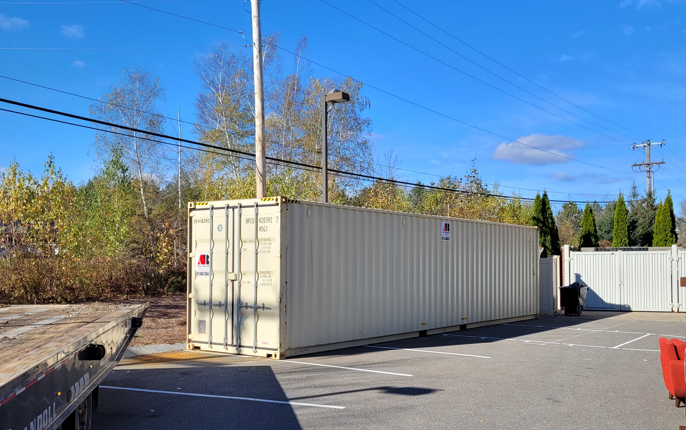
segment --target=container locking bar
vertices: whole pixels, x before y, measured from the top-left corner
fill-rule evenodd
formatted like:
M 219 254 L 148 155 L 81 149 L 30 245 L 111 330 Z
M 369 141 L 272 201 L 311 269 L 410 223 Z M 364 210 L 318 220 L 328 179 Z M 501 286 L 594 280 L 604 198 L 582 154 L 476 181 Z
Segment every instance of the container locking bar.
M 254 337 L 253 348 L 253 352 L 257 352 L 257 324 L 258 320 L 257 311 L 258 307 L 257 302 L 258 298 L 257 293 L 259 275 L 258 270 L 259 245 L 258 234 L 258 230 L 259 220 L 258 216 L 259 212 L 259 206 L 257 201 L 254 206 L 254 244 L 254 281 L 253 285 L 254 289 L 254 304 L 252 307 L 254 311 L 253 319 L 254 327 L 253 333 Z
M 242 210 L 242 206 L 239 202 L 237 206 L 238 216 L 238 221 L 234 223 L 237 227 L 237 230 L 235 242 L 238 249 L 236 261 L 237 264 L 235 272 L 238 274 L 237 291 L 235 298 L 236 307 L 235 316 L 236 350 L 239 351 L 241 342 L 240 331 L 240 316 L 239 309 L 240 311 L 241 286 L 243 275 L 241 271 L 241 259 L 243 243 L 241 234 Z

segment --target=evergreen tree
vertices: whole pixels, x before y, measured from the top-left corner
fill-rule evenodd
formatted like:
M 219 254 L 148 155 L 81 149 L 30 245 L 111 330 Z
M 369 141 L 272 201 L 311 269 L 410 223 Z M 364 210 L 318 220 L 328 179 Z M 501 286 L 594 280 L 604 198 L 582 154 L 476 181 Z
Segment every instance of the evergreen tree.
M 629 246 L 629 234 L 628 211 L 622 193 L 620 192 L 616 205 L 614 217 L 612 247 L 625 247 Z
M 670 222 L 670 230 L 671 234 L 674 239 L 674 244 L 678 240 L 677 227 L 676 218 L 674 212 L 673 202 L 672 200 L 671 193 L 669 190 L 664 202 L 664 206 L 668 209 Z
M 671 196 L 668 192 L 668 195 L 663 203 L 659 205 L 656 217 L 655 219 L 654 234 L 652 245 L 656 247 L 665 246 L 670 246 L 675 243 L 676 243 L 677 239 L 675 232 L 675 219 L 673 213 L 673 204 L 671 200 Z
M 653 234 L 655 222 L 656 210 L 655 199 L 652 192 L 649 190 L 643 198 L 634 184 L 630 195 L 631 201 L 629 201 L 629 246 L 651 246 L 653 242 Z
M 581 235 L 579 241 L 580 243 L 580 247 L 598 247 L 598 236 L 594 214 L 590 204 L 587 201 L 581 221 Z
M 545 208 L 545 213 L 546 227 L 548 231 L 548 237 L 546 242 L 548 249 L 549 255 L 561 255 L 561 251 L 558 231 L 555 219 L 546 191 L 544 191 L 542 198 L 542 204 Z
M 667 246 L 669 231 L 669 224 L 668 220 L 665 216 L 665 206 L 661 203 L 659 203 L 657 211 L 655 221 L 653 241 L 652 246 L 655 247 Z
M 544 258 L 548 256 L 546 244 L 547 230 L 545 220 L 545 214 L 543 208 L 543 202 L 539 193 L 537 193 L 534 203 L 533 208 L 532 225 L 538 227 L 539 233 L 539 246 L 543 249 L 541 254 L 541 258 Z
M 606 240 L 612 243 L 613 237 L 612 233 L 614 225 L 614 215 L 616 207 L 616 200 L 606 204 L 605 208 L 603 209 L 602 213 L 594 212 L 596 216 L 599 241 L 602 240 Z

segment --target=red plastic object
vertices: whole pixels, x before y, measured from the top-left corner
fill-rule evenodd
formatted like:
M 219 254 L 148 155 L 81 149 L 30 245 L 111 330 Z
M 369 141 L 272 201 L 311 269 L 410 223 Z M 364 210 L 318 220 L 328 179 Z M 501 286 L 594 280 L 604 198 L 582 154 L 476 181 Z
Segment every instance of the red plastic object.
M 665 338 L 659 338 L 660 352 L 660 357 L 662 368 L 664 383 L 670 394 L 677 398 L 682 400 L 686 398 L 686 384 L 684 362 L 684 358 L 686 354 L 686 342 L 676 339 L 669 340 Z

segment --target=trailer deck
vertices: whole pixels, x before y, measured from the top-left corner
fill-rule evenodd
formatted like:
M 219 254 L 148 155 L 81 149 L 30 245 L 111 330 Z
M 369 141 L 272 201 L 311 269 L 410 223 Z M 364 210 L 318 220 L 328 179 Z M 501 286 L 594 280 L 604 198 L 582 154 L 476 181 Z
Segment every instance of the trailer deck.
M 0 307 L 0 427 L 21 428 L 35 420 L 35 428 L 48 428 L 59 423 L 77 408 L 121 358 L 147 308 L 148 304 L 126 305 L 98 303 L 75 305 L 33 305 Z

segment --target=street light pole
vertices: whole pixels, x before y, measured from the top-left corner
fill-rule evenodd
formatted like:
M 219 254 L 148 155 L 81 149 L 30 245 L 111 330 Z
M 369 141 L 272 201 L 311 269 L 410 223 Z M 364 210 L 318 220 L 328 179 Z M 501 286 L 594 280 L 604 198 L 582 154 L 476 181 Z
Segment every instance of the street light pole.
M 328 129 L 328 106 L 330 102 L 332 104 L 346 102 L 350 101 L 350 97 L 347 93 L 337 90 L 335 90 L 323 97 L 322 110 L 322 163 L 321 161 L 322 169 L 322 201 L 327 204 L 328 200 L 328 143 L 327 139 Z

